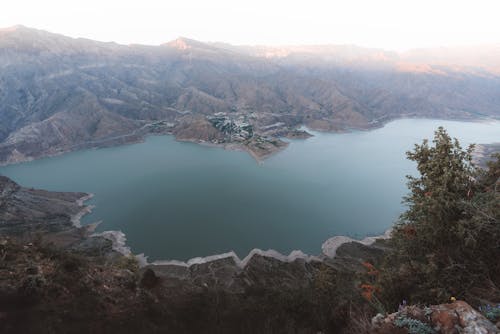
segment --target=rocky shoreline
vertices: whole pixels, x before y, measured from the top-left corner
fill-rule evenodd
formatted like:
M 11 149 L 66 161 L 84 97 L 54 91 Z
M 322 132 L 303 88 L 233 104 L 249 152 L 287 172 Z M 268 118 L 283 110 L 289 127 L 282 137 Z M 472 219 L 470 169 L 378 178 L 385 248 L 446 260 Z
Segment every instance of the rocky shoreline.
M 104 254 L 110 257 L 117 256 L 119 252 L 115 251 L 112 238 L 95 234 L 94 231 L 98 223 L 81 226 L 80 219 L 92 210 L 92 206 L 85 205 L 85 201 L 91 198 L 92 194 L 67 192 L 54 192 L 21 187 L 7 177 L 0 176 L 0 227 L 0 236 L 10 237 L 21 240 L 30 240 L 39 239 L 52 244 L 63 249 L 76 250 L 91 254 L 97 253 Z
M 224 138 L 224 134 L 219 132 L 216 128 L 209 129 L 208 133 L 204 130 L 199 128 L 199 124 L 195 123 L 188 125 L 181 123 L 174 125 L 170 123 L 162 128 L 154 127 L 154 125 L 163 122 L 156 122 L 148 124 L 130 133 L 110 138 L 104 138 L 98 141 L 92 141 L 74 146 L 65 148 L 60 148 L 55 151 L 44 151 L 35 155 L 28 155 L 20 153 L 15 147 L 5 159 L 0 159 L 0 166 L 4 166 L 31 161 L 44 158 L 57 156 L 68 153 L 84 149 L 94 149 L 133 144 L 143 142 L 148 135 L 173 135 L 177 141 L 184 142 L 188 142 L 231 150 L 237 150 L 249 153 L 257 162 L 261 162 L 270 156 L 279 152 L 287 147 L 288 143 L 274 136 L 263 136 L 256 134 L 241 140 L 236 140 L 229 138 Z M 311 137 L 307 132 L 295 129 L 291 130 L 286 128 L 284 134 L 286 138 L 305 139 Z
M 306 139 L 314 136 L 306 130 L 309 129 L 316 131 L 342 133 L 355 130 L 368 131 L 384 127 L 388 123 L 395 120 L 409 117 L 393 118 L 387 118 L 383 120 L 378 120 L 364 126 L 333 125 L 326 127 L 309 124 L 307 129 L 301 123 L 291 127 L 283 123 L 278 123 L 258 128 L 254 127 L 251 123 L 245 123 L 245 116 L 229 116 L 224 113 L 216 113 L 217 117 L 211 116 L 194 116 L 188 113 L 180 121 L 170 122 L 166 120 L 142 123 L 141 126 L 129 133 L 117 136 L 95 140 L 64 148 L 59 148 L 55 151 L 43 151 L 35 155 L 26 155 L 13 148 L 12 153 L 4 159 L 0 159 L 0 166 L 4 166 L 31 161 L 38 159 L 60 155 L 84 149 L 94 149 L 139 143 L 144 141 L 148 135 L 173 135 L 177 141 L 188 142 L 231 150 L 244 151 L 251 155 L 257 162 L 261 162 L 273 155 L 287 148 L 289 143 L 280 138 L 295 139 Z M 500 150 L 499 144 L 478 144 L 475 150 L 477 160 L 481 166 L 482 161 L 492 153 Z M 487 121 L 491 119 L 451 118 L 447 120 L 466 121 Z M 215 122 L 215 118 L 220 123 Z
M 104 239 L 112 252 L 128 256 L 132 254 L 131 248 L 126 245 L 126 235 L 121 231 L 105 231 L 97 233 L 94 232 L 99 222 L 82 226 L 80 221 L 83 216 L 91 212 L 93 206 L 84 203 L 92 198 L 94 194 L 50 192 L 30 189 L 21 187 L 6 177 L 0 176 L 0 189 L 2 189 L 0 200 L 0 205 L 10 205 L 10 211 L 15 211 L 17 216 L 30 206 L 30 201 L 38 202 L 45 201 L 45 206 L 38 208 L 36 214 L 28 211 L 22 218 L 6 214 L 0 215 L 0 234 L 13 236 L 27 234 L 32 235 L 39 234 L 64 247 L 73 248 L 79 248 L 81 244 L 89 245 L 93 244 L 100 245 L 103 240 L 96 242 L 95 240 Z M 389 238 L 390 229 L 385 234 L 358 240 L 343 236 L 335 236 L 325 241 L 322 246 L 322 255 L 308 255 L 299 250 L 295 250 L 286 256 L 274 250 L 253 249 L 241 260 L 233 251 L 226 253 L 194 258 L 186 261 L 170 260 L 158 260 L 151 263 L 147 262 L 147 255 L 141 254 L 135 255 L 143 266 L 149 265 L 158 266 L 174 266 L 189 267 L 193 265 L 207 264 L 221 260 L 231 260 L 238 268 L 244 268 L 254 256 L 269 258 L 286 263 L 293 262 L 300 259 L 306 262 L 321 262 L 326 258 L 334 258 L 338 248 L 347 243 L 356 243 L 366 246 L 370 246 L 378 240 Z M 54 216 L 62 216 L 56 221 L 49 221 Z
M 233 251 L 225 253 L 193 258 L 185 261 L 175 260 L 156 260 L 148 263 L 147 254 L 134 254 L 129 246 L 126 245 L 126 235 L 121 231 L 105 231 L 98 233 L 94 233 L 87 235 L 90 237 L 102 237 L 112 242 L 112 249 L 117 252 L 125 256 L 133 255 L 139 262 L 141 266 L 171 266 L 190 267 L 194 265 L 207 264 L 221 260 L 232 260 L 236 266 L 243 269 L 254 256 L 269 258 L 285 263 L 289 263 L 298 260 L 302 260 L 307 263 L 312 262 L 323 262 L 326 258 L 331 259 L 335 258 L 337 250 L 345 244 L 353 243 L 365 246 L 370 246 L 380 240 L 385 240 L 390 238 L 392 229 L 389 229 L 381 235 L 373 236 L 368 236 L 361 240 L 354 239 L 346 236 L 334 236 L 326 240 L 321 247 L 322 253 L 318 255 L 311 255 L 303 253 L 301 250 L 293 250 L 287 255 L 272 249 L 265 250 L 254 248 L 242 259 Z M 91 212 L 93 206 L 84 205 L 85 201 L 90 199 L 94 196 L 91 194 L 81 197 L 76 203 L 83 208 L 71 219 L 76 228 L 81 228 L 80 219 L 85 215 Z M 87 225 L 93 231 L 99 222 Z

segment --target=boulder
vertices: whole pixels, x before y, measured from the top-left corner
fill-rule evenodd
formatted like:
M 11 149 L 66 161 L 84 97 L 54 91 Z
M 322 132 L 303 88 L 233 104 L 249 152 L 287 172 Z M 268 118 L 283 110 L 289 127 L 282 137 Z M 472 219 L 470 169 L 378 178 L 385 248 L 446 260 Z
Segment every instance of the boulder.
M 452 303 L 436 305 L 422 308 L 415 306 L 407 306 L 403 307 L 397 312 L 384 316 L 378 315 L 372 319 L 372 326 L 371 333 L 384 334 L 415 333 L 429 334 L 433 333 L 450 334 L 457 334 L 461 333 L 468 334 L 491 334 L 500 333 L 498 328 L 481 314 L 464 301 L 456 301 Z

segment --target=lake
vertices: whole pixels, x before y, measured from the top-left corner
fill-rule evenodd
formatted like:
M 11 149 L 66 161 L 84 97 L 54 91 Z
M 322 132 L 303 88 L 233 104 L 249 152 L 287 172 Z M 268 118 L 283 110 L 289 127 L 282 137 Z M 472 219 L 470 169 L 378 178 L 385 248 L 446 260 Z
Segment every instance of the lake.
M 24 186 L 61 191 L 80 191 L 94 193 L 95 197 L 88 203 L 96 206 L 91 214 L 84 217 L 83 224 L 103 220 L 97 231 L 120 230 L 126 234 L 128 244 L 134 253 L 144 253 L 151 259 L 173 259 L 184 260 L 198 256 L 206 256 L 233 250 L 242 258 L 253 248 L 274 249 L 287 254 L 292 250 L 299 249 L 310 254 L 320 254 L 322 242 L 335 235 L 345 235 L 357 238 L 382 233 L 392 225 L 404 208 L 401 203 L 402 196 L 407 193 L 405 175 L 416 172 L 414 164 L 405 158 L 405 152 L 425 138 L 432 138 L 433 132 L 440 125 L 444 126 L 452 137 L 457 137 L 464 146 L 469 143 L 488 143 L 500 141 L 500 122 L 459 122 L 435 120 L 405 119 L 392 122 L 380 129 L 339 134 L 312 132 L 315 136 L 306 140 L 292 140 L 288 148 L 259 164 L 246 153 L 176 141 L 172 136 L 150 136 L 142 143 L 117 147 L 81 151 L 50 158 L 0 168 L 0 172 Z

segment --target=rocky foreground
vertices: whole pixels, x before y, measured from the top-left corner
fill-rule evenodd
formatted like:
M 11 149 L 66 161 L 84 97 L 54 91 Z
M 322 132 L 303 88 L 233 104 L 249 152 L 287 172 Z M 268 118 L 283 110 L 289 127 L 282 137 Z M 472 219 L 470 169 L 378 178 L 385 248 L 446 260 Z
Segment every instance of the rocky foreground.
M 436 333 L 494 333 L 498 331 L 493 324 L 465 304 L 431 306 L 430 311 L 407 308 L 385 318 L 378 316 L 371 321 L 372 308 L 363 297 L 359 287 L 367 278 L 367 268 L 378 264 L 385 251 L 384 240 L 379 240 L 370 246 L 355 242 L 347 242 L 336 248 L 334 257 L 276 256 L 271 252 L 255 252 L 242 262 L 228 256 L 187 263 L 159 263 L 142 266 L 107 234 L 94 235 L 91 227 L 78 227 L 78 217 L 87 210 L 81 201 L 88 195 L 81 193 L 59 193 L 23 188 L 7 178 L 0 176 L 0 333 L 107 333 L 111 332 L 140 333 L 414 333 L 406 322 L 397 322 L 401 315 L 424 322 Z
M 468 333 L 494 334 L 500 332 L 500 322 L 495 326 L 492 322 L 465 302 L 461 301 L 456 301 L 450 304 L 434 305 L 425 307 L 401 305 L 399 311 L 385 316 L 379 314 L 372 319 L 372 325 L 371 330 L 373 334 L 406 333 L 441 333 L 445 334 Z

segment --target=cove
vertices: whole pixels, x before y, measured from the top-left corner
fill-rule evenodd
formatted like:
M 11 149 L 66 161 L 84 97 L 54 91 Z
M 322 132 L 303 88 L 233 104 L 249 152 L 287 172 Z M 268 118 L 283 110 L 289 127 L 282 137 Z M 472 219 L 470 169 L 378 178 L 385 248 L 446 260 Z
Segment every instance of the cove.
M 81 191 L 96 194 L 88 204 L 96 205 L 93 212 L 83 218 L 83 223 L 102 221 L 97 230 L 122 230 L 126 235 L 128 244 L 134 253 L 145 253 L 150 260 L 165 259 L 186 260 L 190 258 L 234 251 L 242 258 L 253 248 L 273 249 L 286 254 L 298 248 L 308 254 L 320 254 L 322 242 L 330 237 L 340 235 L 361 238 L 382 233 L 392 225 L 404 208 L 401 203 L 402 196 L 407 193 L 405 175 L 415 173 L 415 165 L 405 159 L 405 152 L 425 138 L 432 138 L 434 129 L 443 125 L 452 137 L 457 137 L 464 147 L 470 143 L 490 143 L 500 141 L 500 122 L 463 122 L 417 119 L 404 119 L 391 122 L 382 128 L 370 131 L 357 131 L 341 134 L 313 132 L 314 137 L 304 140 L 292 140 L 288 148 L 259 164 L 246 153 L 176 141 L 172 136 L 153 136 L 138 144 L 93 150 L 86 150 L 11 166 L 0 167 L 0 173 L 25 186 L 57 191 Z

